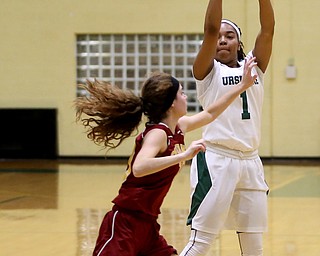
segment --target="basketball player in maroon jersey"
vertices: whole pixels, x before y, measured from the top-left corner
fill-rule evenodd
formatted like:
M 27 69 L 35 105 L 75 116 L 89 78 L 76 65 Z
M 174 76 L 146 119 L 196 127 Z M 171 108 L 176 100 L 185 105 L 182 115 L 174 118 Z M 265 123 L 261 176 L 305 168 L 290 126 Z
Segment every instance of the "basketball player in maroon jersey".
M 125 180 L 122 184 L 118 194 L 113 200 L 114 206 L 105 216 L 101 224 L 93 255 L 106 256 L 150 256 L 166 256 L 177 255 L 177 251 L 170 245 L 160 233 L 160 226 L 157 221 L 161 206 L 174 178 L 185 161 L 193 158 L 198 152 L 206 150 L 202 140 L 194 141 L 186 150 L 184 146 L 184 136 L 186 132 L 199 128 L 211 122 L 228 107 L 231 102 L 254 83 L 256 76 L 251 74 L 251 70 L 256 64 L 254 58 L 250 58 L 246 62 L 242 80 L 237 86 L 203 111 L 191 116 L 186 116 L 187 110 L 187 98 L 179 81 L 168 74 L 155 72 L 144 83 L 141 93 L 141 97 L 134 95 L 131 91 L 120 89 L 108 83 L 95 80 L 94 82 L 88 81 L 84 87 L 91 96 L 76 99 L 77 119 L 88 129 L 87 137 L 96 143 L 101 144 L 107 148 L 116 148 L 137 129 L 144 114 L 148 118 L 144 131 L 137 136 L 133 152 L 128 162 Z

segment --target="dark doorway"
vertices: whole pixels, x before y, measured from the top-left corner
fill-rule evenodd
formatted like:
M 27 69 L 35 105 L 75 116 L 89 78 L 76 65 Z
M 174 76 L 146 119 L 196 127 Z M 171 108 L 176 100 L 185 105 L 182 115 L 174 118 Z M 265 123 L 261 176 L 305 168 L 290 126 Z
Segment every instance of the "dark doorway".
M 32 158 L 47 159 L 53 159 L 57 158 L 57 113 L 56 109 L 0 109 L 1 122 L 0 129 L 0 158 L 11 158 L 18 159 L 16 158 L 28 159 Z

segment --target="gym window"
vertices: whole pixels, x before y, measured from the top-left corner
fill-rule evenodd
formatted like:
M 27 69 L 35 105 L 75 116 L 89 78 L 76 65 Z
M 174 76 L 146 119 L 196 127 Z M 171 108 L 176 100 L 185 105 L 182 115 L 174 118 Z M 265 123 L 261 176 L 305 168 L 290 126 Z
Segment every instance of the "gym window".
M 149 73 L 157 70 L 168 73 L 174 76 L 181 82 L 188 97 L 188 111 L 193 111 L 198 112 L 201 108 L 197 100 L 196 93 L 195 82 L 192 73 L 192 65 L 195 57 L 199 49 L 202 39 L 200 34 L 186 34 L 180 35 L 158 34 L 127 34 L 121 35 L 115 34 L 111 35 L 103 34 L 95 35 L 91 34 L 77 35 L 77 84 L 82 84 L 86 82 L 86 79 L 95 79 L 107 81 L 124 89 L 130 89 L 138 95 L 143 82 Z M 83 95 L 85 91 L 77 86 L 77 96 Z

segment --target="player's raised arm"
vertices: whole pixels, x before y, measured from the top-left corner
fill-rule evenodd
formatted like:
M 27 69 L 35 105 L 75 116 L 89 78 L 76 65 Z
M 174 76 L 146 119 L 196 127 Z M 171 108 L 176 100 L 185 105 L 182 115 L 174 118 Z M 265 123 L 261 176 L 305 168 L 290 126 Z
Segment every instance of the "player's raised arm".
M 266 71 L 270 58 L 272 50 L 272 44 L 274 32 L 275 21 L 273 8 L 270 0 L 259 0 L 260 22 L 261 28 L 257 36 L 255 44 L 253 51 L 253 54 L 256 58 L 257 63 L 259 68 L 264 72 Z
M 222 0 L 210 0 L 206 11 L 204 25 L 204 36 L 202 44 L 200 49 L 196 57 L 193 67 L 193 72 L 196 79 L 201 80 L 209 73 L 212 67 L 214 58 L 216 53 L 217 42 L 219 34 L 222 16 Z

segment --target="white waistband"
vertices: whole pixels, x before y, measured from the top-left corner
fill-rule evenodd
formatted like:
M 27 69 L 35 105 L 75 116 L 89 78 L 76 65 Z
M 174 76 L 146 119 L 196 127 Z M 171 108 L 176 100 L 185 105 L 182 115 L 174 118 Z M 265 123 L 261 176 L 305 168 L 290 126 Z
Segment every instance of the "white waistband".
M 257 157 L 258 157 L 258 150 L 250 151 L 245 151 L 234 150 L 224 147 L 220 145 L 213 144 L 206 142 L 207 150 L 212 152 L 226 156 L 233 158 L 242 159 L 253 159 Z

